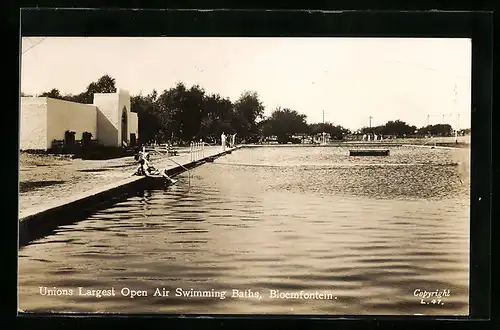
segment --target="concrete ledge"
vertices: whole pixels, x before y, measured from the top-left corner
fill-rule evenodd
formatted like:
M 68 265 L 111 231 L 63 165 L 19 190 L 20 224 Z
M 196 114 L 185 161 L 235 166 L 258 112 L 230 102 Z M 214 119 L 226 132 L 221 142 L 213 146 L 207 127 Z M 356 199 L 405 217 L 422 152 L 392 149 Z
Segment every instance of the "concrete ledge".
M 445 149 L 454 150 L 459 149 L 463 149 L 465 148 L 457 147 L 453 147 L 439 146 L 427 145 L 423 145 L 403 144 L 403 146 L 408 147 L 416 147 L 423 148 L 440 149 Z
M 56 210 L 61 207 L 73 205 L 84 200 L 92 198 L 98 197 L 104 192 L 109 192 L 113 191 L 118 188 L 125 185 L 129 185 L 139 181 L 145 177 L 134 176 L 129 178 L 118 181 L 107 185 L 92 189 L 82 193 L 59 200 L 56 202 L 45 204 L 41 206 L 20 211 L 19 218 L 21 223 L 26 220 L 45 212 L 52 210 Z
M 61 200 L 56 203 L 47 204 L 42 207 L 31 209 L 26 212 L 20 217 L 19 226 L 19 244 L 22 246 L 33 240 L 47 235 L 60 225 L 69 224 L 76 222 L 82 218 L 88 217 L 91 213 L 98 209 L 108 207 L 115 203 L 119 200 L 127 197 L 132 190 L 132 187 L 138 188 L 141 183 L 145 182 L 143 177 L 135 177 L 112 184 L 90 190 L 84 193 Z M 78 212 L 75 212 L 75 208 L 78 208 Z
M 378 142 L 343 142 L 339 143 L 332 143 L 321 145 L 323 144 L 254 144 L 244 145 L 240 147 L 249 148 L 272 147 L 279 147 L 284 148 L 289 147 L 376 147 L 374 146 L 381 147 L 398 147 L 402 146 L 402 143 Z
M 149 181 L 147 177 L 141 176 L 131 176 L 131 177 L 72 196 L 42 206 L 20 211 L 19 214 L 19 245 L 23 246 L 34 240 L 45 236 L 61 225 L 73 223 L 85 218 L 97 210 L 103 208 L 109 207 L 118 201 L 125 199 L 132 193 L 138 189 L 146 186 Z M 156 166 L 159 168 L 165 168 L 168 175 L 173 176 L 203 164 L 209 159 L 215 159 L 242 147 L 236 147 L 227 150 L 210 154 L 202 158 L 192 161 L 180 161 L 178 165 L 169 160 L 165 160 Z M 75 208 L 79 209 L 77 214 L 74 213 Z

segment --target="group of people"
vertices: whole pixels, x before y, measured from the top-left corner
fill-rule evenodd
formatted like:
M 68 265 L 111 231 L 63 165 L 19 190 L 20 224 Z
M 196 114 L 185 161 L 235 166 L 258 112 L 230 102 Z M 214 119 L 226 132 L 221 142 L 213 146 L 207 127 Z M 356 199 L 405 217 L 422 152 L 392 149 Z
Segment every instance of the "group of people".
M 140 150 L 136 156 L 136 160 L 139 162 L 139 166 L 136 171 L 133 175 L 140 175 L 150 177 L 163 177 L 170 181 L 172 184 L 178 181 L 169 177 L 164 169 L 160 170 L 156 169 L 150 162 L 150 155 L 146 150 L 144 146 L 141 151 Z M 224 132 L 221 135 L 221 143 L 224 152 L 227 146 L 234 147 L 237 133 L 235 133 L 227 137 Z
M 157 178 L 158 177 L 163 177 L 170 181 L 173 184 L 177 182 L 177 180 L 170 178 L 166 173 L 165 169 L 161 170 L 156 169 L 150 162 L 150 157 L 148 151 L 147 153 L 144 146 L 143 148 L 138 154 L 136 158 L 139 162 L 139 166 L 136 171 L 133 175 L 140 175 L 144 176 Z
M 383 136 L 381 134 L 380 136 L 376 134 L 364 134 L 362 137 L 362 141 L 371 141 L 371 137 L 373 136 L 373 141 L 377 141 L 378 139 L 383 140 Z
M 230 148 L 234 147 L 235 143 L 235 140 L 237 133 L 235 133 L 231 135 L 230 134 L 229 141 L 228 140 L 228 136 L 226 136 L 224 132 L 221 135 L 221 143 L 223 150 L 224 151 L 227 146 L 232 147 Z

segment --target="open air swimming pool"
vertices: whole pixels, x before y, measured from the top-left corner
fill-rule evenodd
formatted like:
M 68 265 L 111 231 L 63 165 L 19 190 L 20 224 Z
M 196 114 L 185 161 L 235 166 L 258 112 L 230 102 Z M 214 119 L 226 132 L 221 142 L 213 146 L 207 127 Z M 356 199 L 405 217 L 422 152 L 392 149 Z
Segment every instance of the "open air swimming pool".
M 469 149 L 450 150 L 403 147 L 391 148 L 389 157 L 348 157 L 348 148 L 281 148 L 265 147 L 239 150 L 192 170 L 189 187 L 188 172 L 180 175 L 177 185 L 162 189 L 146 189 L 108 209 L 98 211 L 84 221 L 58 228 L 54 234 L 22 248 L 19 253 L 19 308 L 28 311 L 141 313 L 145 312 L 188 313 L 357 314 L 393 314 L 468 315 L 469 268 Z M 439 304 L 423 297 L 423 291 L 440 292 Z

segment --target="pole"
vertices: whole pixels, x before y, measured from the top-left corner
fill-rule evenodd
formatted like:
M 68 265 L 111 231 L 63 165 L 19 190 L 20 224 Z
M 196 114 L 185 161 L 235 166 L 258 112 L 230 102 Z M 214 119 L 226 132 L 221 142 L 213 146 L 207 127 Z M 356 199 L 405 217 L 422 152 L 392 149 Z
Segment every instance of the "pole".
M 454 89 L 454 100 L 453 98 L 454 106 L 454 111 L 457 112 L 456 114 L 455 133 L 455 143 L 458 143 L 458 135 L 459 117 L 459 113 L 458 115 L 457 108 L 457 85 L 455 82 Z
M 371 120 L 374 118 L 371 116 L 369 116 L 369 128 L 371 128 Z
M 323 129 L 322 136 L 322 140 L 321 144 L 323 144 L 324 146 L 325 142 L 325 136 L 324 127 L 325 129 L 324 124 L 325 124 L 324 115 L 325 114 L 324 110 L 322 110 L 323 118 Z

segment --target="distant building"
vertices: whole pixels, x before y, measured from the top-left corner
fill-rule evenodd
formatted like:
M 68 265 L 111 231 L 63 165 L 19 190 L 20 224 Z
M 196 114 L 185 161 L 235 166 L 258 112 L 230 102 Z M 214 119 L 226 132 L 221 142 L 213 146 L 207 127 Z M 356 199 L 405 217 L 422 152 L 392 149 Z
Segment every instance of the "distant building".
M 98 93 L 94 94 L 93 104 L 85 104 L 44 97 L 21 97 L 20 116 L 20 150 L 46 150 L 51 149 L 54 140 L 63 140 L 67 131 L 75 132 L 75 140 L 80 140 L 84 132 L 92 133 L 92 139 L 97 139 L 99 144 L 106 146 L 113 146 L 117 147 L 130 144 L 130 142 L 138 138 L 138 119 L 137 114 L 130 111 L 130 94 L 123 89 L 115 93 Z

